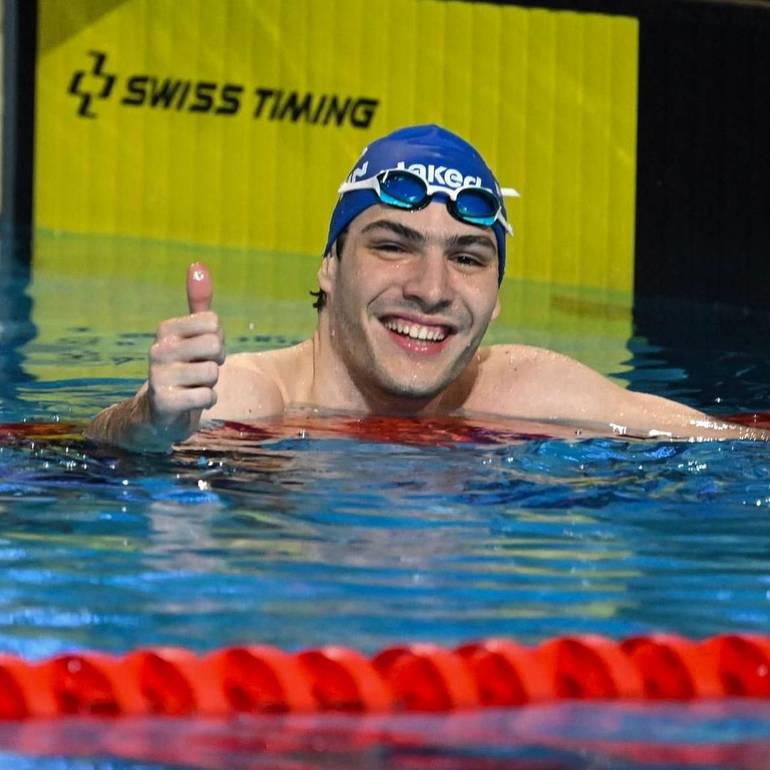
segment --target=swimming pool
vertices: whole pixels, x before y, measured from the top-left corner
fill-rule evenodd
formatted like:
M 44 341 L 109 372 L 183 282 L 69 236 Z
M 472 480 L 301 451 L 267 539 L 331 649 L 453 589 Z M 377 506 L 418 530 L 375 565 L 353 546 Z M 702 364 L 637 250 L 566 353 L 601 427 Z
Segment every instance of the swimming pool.
M 36 660 L 74 649 L 119 652 L 154 645 L 182 646 L 201 652 L 232 644 L 269 643 L 291 651 L 342 642 L 368 653 L 407 640 L 453 645 L 474 638 L 504 636 L 529 644 L 564 634 L 596 633 L 615 638 L 664 631 L 695 638 L 736 631 L 767 633 L 770 629 L 770 468 L 764 443 L 679 444 L 596 438 L 574 441 L 542 437 L 543 426 L 504 425 L 501 430 L 474 433 L 462 425 L 352 428 L 336 416 L 300 416 L 264 426 L 270 435 L 219 431 L 202 447 L 164 458 L 133 456 L 88 445 L 76 433 L 94 410 L 136 389 L 156 319 L 179 310 L 184 294 L 137 276 L 112 283 L 68 275 L 64 267 L 71 251 L 98 248 L 84 238 L 62 247 L 61 270 L 48 269 L 26 285 L 6 287 L 1 422 L 18 424 L 0 443 L 0 597 L 0 651 Z M 763 767 L 770 752 L 770 706 L 767 702 L 719 701 L 682 705 L 567 703 L 439 716 L 247 716 L 231 720 L 73 719 L 0 725 L 1 767 L 385 767 L 389 768 L 606 767 Z M 621 334 L 631 309 L 626 298 L 510 284 L 505 301 L 518 307 L 491 337 L 552 345 L 648 390 L 722 413 L 762 410 L 770 403 L 766 347 L 729 336 L 676 346 Z M 217 298 L 233 350 L 285 344 L 308 333 L 314 314 L 304 296 L 271 299 L 264 286 Z M 715 313 L 706 307 L 681 310 L 692 328 L 703 329 Z M 251 254 L 207 254 L 221 271 Z M 181 273 L 190 254 L 179 248 Z M 50 425 L 33 436 L 30 423 Z

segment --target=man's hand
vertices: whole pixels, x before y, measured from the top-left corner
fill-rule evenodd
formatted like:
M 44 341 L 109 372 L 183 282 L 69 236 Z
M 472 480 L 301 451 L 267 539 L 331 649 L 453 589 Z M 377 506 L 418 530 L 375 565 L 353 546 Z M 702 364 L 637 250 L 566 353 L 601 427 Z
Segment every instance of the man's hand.
M 190 315 L 165 321 L 160 324 L 149 354 L 149 376 L 146 394 L 150 420 L 159 438 L 169 444 L 186 439 L 198 430 L 202 411 L 213 406 L 217 399 L 215 388 L 219 375 L 219 367 L 225 362 L 224 340 L 218 317 L 210 308 L 213 291 L 210 273 L 203 263 L 194 263 L 188 268 L 186 285 Z

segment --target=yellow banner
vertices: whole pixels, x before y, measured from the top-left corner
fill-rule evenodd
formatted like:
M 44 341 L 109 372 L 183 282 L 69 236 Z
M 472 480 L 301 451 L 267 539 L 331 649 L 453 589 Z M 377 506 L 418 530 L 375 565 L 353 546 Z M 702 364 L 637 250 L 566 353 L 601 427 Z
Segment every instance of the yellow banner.
M 136 238 L 39 232 L 35 244 L 35 267 L 29 292 L 33 300 L 33 320 L 38 333 L 26 350 L 24 366 L 27 373 L 43 380 L 80 380 L 84 378 L 145 378 L 147 369 L 147 353 L 159 320 L 187 313 L 184 279 L 188 263 L 203 258 L 214 275 L 214 304 L 226 333 L 228 353 L 279 347 L 310 337 L 318 320 L 308 291 L 314 287 L 317 259 L 288 254 L 211 247 Z M 555 285 L 534 281 L 505 281 L 501 293 L 502 314 L 487 333 L 486 343 L 520 342 L 548 347 L 579 357 L 581 361 L 605 373 L 626 371 L 631 313 L 630 295 L 626 292 Z M 110 403 L 109 384 L 104 404 Z
M 632 289 L 638 29 L 636 19 L 495 5 L 434 0 L 222 0 L 39 0 L 39 49 L 37 69 L 35 223 L 44 230 L 124 236 L 309 256 L 307 283 L 311 284 L 338 186 L 366 142 L 401 125 L 435 121 L 463 135 L 480 148 L 504 186 L 515 186 L 522 194 L 508 212 L 518 234 L 510 245 L 508 276 L 558 284 L 624 291 Z M 104 261 L 85 256 L 67 263 L 73 272 L 103 270 Z M 224 285 L 243 285 L 246 276 L 227 272 Z M 108 266 L 106 273 L 130 269 L 130 262 Z M 145 271 L 166 271 L 169 265 L 143 264 Z

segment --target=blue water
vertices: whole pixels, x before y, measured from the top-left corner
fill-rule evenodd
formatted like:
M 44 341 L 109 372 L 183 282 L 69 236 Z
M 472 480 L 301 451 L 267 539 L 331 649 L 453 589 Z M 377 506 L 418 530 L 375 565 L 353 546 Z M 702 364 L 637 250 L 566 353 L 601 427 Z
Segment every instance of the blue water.
M 616 638 L 664 630 L 694 637 L 737 631 L 770 632 L 770 461 L 765 442 L 682 443 L 519 438 L 506 430 L 468 442 L 436 444 L 349 436 L 332 417 L 303 430 L 272 424 L 272 438 L 213 432 L 207 445 L 162 458 L 131 455 L 89 444 L 79 435 L 88 415 L 138 386 L 151 332 L 133 326 L 111 335 L 96 326 L 36 327 L 28 311 L 29 297 L 24 283 L 8 289 L 3 335 L 0 422 L 28 424 L 0 443 L 0 650 L 36 660 L 73 649 L 125 650 L 166 643 L 204 651 L 228 644 L 266 642 L 291 650 L 341 641 L 367 652 L 410 639 L 450 645 L 478 637 L 506 636 L 531 644 L 561 634 L 592 632 Z M 307 767 L 440 768 L 753 768 L 770 756 L 770 703 L 724 702 L 669 706 L 565 704 L 443 717 L 359 718 L 336 716 L 238 719 L 230 722 L 176 720 L 82 721 L 0 725 L 0 767 L 45 768 Z M 759 410 L 770 406 L 767 350 L 727 336 L 678 345 L 637 335 L 626 342 L 625 355 L 606 371 L 635 386 L 721 413 Z M 289 338 L 242 336 L 234 344 L 243 348 L 287 344 Z M 50 425 L 39 435 L 28 434 L 31 422 Z
M 309 437 L 262 442 L 226 441 L 215 452 L 197 451 L 161 459 L 124 455 L 95 448 L 77 439 L 31 439 L 0 449 L 0 506 L 0 557 L 5 567 L 1 581 L 0 648 L 39 658 L 78 646 L 121 651 L 149 643 L 190 645 L 200 650 L 257 639 L 291 648 L 351 639 L 367 652 L 405 638 L 453 643 L 481 635 L 504 635 L 530 642 L 562 633 L 593 631 L 615 637 L 664 629 L 695 637 L 739 629 L 762 632 L 770 629 L 770 462 L 761 443 L 652 444 L 600 439 L 578 442 L 530 440 L 511 445 L 410 446 L 345 439 L 314 439 Z

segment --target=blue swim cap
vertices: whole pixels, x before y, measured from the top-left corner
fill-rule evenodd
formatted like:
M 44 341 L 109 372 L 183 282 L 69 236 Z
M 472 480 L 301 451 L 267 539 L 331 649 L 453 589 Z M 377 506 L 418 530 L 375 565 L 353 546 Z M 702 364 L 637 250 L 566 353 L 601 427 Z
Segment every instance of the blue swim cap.
M 382 171 L 402 167 L 417 173 L 431 185 L 453 189 L 466 184 L 479 186 L 495 192 L 501 204 L 503 216 L 507 217 L 503 202 L 502 191 L 493 174 L 477 150 L 462 138 L 437 125 L 421 125 L 403 128 L 375 141 L 365 148 L 347 179 L 351 181 L 367 179 Z M 324 256 L 329 253 L 334 242 L 355 217 L 380 201 L 375 190 L 352 190 L 341 195 L 332 214 Z M 505 265 L 505 228 L 498 220 L 492 226 L 496 238 L 499 258 L 498 283 L 502 281 Z

